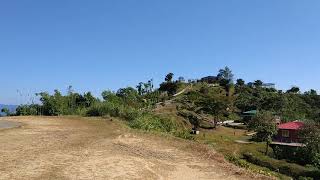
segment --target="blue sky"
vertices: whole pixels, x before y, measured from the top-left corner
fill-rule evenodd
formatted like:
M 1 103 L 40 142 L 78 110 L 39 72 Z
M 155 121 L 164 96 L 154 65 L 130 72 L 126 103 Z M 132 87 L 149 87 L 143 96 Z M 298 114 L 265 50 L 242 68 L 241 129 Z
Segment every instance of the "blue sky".
M 303 1 L 299 0 L 270 0 L 266 1 L 248 0 L 132 0 L 63 0 L 47 1 L 37 0 L 27 1 L 9 0 L 0 2 L 0 73 L 2 81 L 0 91 L 0 103 L 13 104 L 27 103 L 33 93 L 41 91 L 52 92 L 55 88 L 65 92 L 68 85 L 72 85 L 79 92 L 90 91 L 97 95 L 105 89 L 115 90 L 121 87 L 133 86 L 142 81 L 153 78 L 158 84 L 168 72 L 174 72 L 176 77 L 197 78 L 208 75 L 215 75 L 220 67 L 229 66 L 237 78 L 241 77 L 247 81 L 258 79 L 268 82 L 273 82 L 281 89 L 287 89 L 296 84 L 304 90 L 312 88 L 320 90 L 320 32 L 320 1 L 316 0 Z

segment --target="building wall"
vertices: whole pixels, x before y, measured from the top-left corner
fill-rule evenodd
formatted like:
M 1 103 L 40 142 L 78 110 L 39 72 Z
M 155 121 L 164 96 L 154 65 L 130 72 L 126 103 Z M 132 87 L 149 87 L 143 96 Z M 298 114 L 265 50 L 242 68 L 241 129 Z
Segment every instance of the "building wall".
M 297 143 L 301 142 L 301 138 L 298 137 L 298 130 L 291 130 L 279 129 L 278 132 L 277 136 L 274 139 L 274 141 L 280 142 L 291 143 Z M 289 133 L 289 137 L 287 137 L 283 136 L 283 131 L 288 131 Z

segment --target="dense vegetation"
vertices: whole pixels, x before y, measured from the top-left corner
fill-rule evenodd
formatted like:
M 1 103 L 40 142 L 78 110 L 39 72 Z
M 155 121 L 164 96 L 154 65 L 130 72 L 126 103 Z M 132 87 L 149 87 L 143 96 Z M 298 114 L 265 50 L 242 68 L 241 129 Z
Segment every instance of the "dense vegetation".
M 193 138 L 189 133 L 190 127 L 199 128 L 215 128 L 219 121 L 230 120 L 245 121 L 250 129 L 255 130 L 257 133 L 255 137 L 257 141 L 263 141 L 267 143 L 265 154 L 270 155 L 263 157 L 272 159 L 268 156 L 303 164 L 310 164 L 316 167 L 320 167 L 320 133 L 318 128 L 320 121 L 320 97 L 315 90 L 312 90 L 302 93 L 298 87 L 293 87 L 286 91 L 278 90 L 273 87 L 266 87 L 261 80 L 247 83 L 243 79 L 238 79 L 234 82 L 232 71 L 227 67 L 220 70 L 216 76 L 210 76 L 197 80 L 189 80 L 187 83 L 183 77 L 179 77 L 178 80 L 174 80 L 174 74 L 170 73 L 166 76 L 163 83 L 161 83 L 158 89 L 154 88 L 152 79 L 145 83 L 141 82 L 134 88 L 132 87 L 122 88 L 115 92 L 109 91 L 101 92 L 102 99 L 95 97 L 89 92 L 82 94 L 75 92 L 69 87 L 67 93 L 64 95 L 56 89 L 52 95 L 46 92 L 37 93 L 42 104 L 21 105 L 17 109 L 16 115 L 45 115 L 49 116 L 68 115 L 97 116 L 106 116 L 117 117 L 127 122 L 130 127 L 151 131 L 156 131 L 169 133 L 184 138 Z M 306 147 L 299 149 L 301 157 L 293 160 L 285 156 L 286 151 L 280 150 L 272 154 L 268 153 L 268 144 L 273 136 L 277 131 L 273 117 L 276 115 L 281 117 L 283 122 L 299 120 L 310 122 L 301 133 L 308 137 L 305 141 Z M 260 113 L 250 121 L 246 121 L 241 116 L 244 111 L 256 110 Z M 175 108 L 166 114 L 160 113 L 161 107 L 165 107 L 170 105 Z M 261 165 L 260 161 L 252 155 L 246 154 L 245 158 L 258 164 Z M 305 170 L 301 175 L 305 177 Z

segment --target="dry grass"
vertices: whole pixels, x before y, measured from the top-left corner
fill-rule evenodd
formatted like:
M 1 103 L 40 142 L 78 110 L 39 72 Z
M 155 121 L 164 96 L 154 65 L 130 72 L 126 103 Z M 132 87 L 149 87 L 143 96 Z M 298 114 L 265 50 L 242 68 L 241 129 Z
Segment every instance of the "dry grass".
M 144 133 L 129 129 L 120 122 L 115 120 L 96 118 L 64 117 L 13 117 L 5 119 L 12 121 L 22 123 L 23 127 L 2 131 L 0 131 L 0 179 L 112 179 L 243 179 L 256 178 L 264 179 L 265 177 L 254 175 L 238 168 L 231 164 L 225 162 L 222 156 L 209 149 L 205 146 L 198 143 L 192 142 L 171 137 L 165 137 L 148 133 Z

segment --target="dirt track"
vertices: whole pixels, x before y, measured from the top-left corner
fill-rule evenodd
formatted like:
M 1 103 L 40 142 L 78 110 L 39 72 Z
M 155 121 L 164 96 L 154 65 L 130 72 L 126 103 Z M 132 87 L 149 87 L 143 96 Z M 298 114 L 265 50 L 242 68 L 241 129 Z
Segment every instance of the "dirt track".
M 4 119 L 23 123 L 23 126 L 19 128 L 0 130 L 0 179 L 112 179 L 228 179 L 259 179 L 262 177 L 256 177 L 225 162 L 221 156 L 209 151 L 205 148 L 190 142 L 173 138 L 168 138 L 142 133 L 127 129 L 118 122 L 107 120 L 64 117 L 13 117 Z

